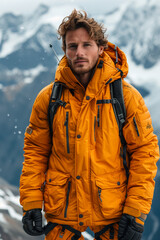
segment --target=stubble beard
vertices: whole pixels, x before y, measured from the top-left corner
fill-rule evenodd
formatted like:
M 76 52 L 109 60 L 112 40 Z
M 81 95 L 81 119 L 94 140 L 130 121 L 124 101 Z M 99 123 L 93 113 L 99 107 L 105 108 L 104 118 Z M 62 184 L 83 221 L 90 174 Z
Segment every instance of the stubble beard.
M 69 58 L 68 61 L 69 66 L 74 74 L 77 75 L 82 75 L 92 72 L 92 71 L 95 67 L 96 63 L 95 64 L 93 67 L 91 66 L 90 65 L 85 67 L 83 64 L 79 64 L 79 66 L 74 66 L 74 64 L 72 64 L 72 62 Z

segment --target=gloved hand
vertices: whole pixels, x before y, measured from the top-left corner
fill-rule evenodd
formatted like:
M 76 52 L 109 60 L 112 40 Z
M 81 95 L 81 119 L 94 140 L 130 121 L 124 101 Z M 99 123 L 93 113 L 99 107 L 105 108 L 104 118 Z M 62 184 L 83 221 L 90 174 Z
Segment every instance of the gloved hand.
M 123 214 L 119 223 L 118 238 L 118 240 L 139 240 L 141 239 L 144 228 L 143 223 L 142 224 L 138 223 L 135 221 L 135 217 L 131 216 L 127 214 Z
M 33 209 L 25 212 L 24 210 L 24 212 L 25 214 L 22 219 L 23 227 L 24 231 L 28 234 L 32 236 L 36 236 L 44 234 L 44 230 L 42 226 L 42 216 L 41 209 Z

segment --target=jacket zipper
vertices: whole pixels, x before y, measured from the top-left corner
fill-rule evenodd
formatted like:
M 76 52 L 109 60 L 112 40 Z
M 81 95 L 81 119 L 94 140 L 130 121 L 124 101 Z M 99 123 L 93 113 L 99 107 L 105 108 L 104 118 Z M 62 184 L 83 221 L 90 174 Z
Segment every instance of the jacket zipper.
M 69 181 L 68 184 L 67 194 L 66 201 L 66 205 L 64 214 L 64 218 L 68 217 L 67 216 L 67 212 L 69 201 L 69 195 L 71 183 L 71 181 Z
M 102 202 L 101 195 L 101 190 L 102 192 L 101 188 L 98 187 L 98 195 L 101 202 Z
M 94 118 L 94 140 L 96 141 L 95 131 L 96 127 L 96 115 Z
M 137 124 L 135 117 L 133 117 L 133 120 L 134 124 L 138 137 L 140 136 Z
M 100 106 L 98 105 L 97 120 L 97 124 L 99 128 L 100 125 Z
M 67 153 L 70 153 L 69 142 L 69 133 L 68 124 L 68 120 L 69 112 L 66 112 L 66 119 L 64 125 L 65 127 L 66 125 L 66 137 L 67 149 Z

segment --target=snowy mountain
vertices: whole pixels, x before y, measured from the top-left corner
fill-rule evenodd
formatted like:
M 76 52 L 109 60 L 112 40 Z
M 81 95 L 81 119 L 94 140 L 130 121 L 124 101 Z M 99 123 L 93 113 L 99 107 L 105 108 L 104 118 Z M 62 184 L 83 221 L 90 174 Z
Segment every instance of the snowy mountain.
M 18 188 L 7 183 L 7 182 L 0 178 L 0 239 L 3 240 L 24 240 L 33 239 L 33 237 L 25 233 L 23 229 L 22 222 L 22 218 L 23 214 L 22 212 L 22 208 L 19 203 L 19 192 Z M 88 233 L 90 232 L 83 232 L 83 236 L 84 236 L 86 240 L 93 240 L 93 237 Z M 40 240 L 44 239 L 44 235 L 40 236 L 34 237 L 35 240 Z M 43 225 L 47 224 L 46 223 L 44 216 L 43 217 L 44 222 Z
M 133 0 L 132 4 L 128 4 L 122 17 L 120 22 L 117 23 L 112 33 L 118 45 L 125 47 L 129 47 L 130 54 L 132 59 L 137 65 L 141 65 L 145 68 L 150 68 L 157 64 L 158 60 L 160 64 L 159 53 L 160 55 L 160 49 L 159 36 L 160 38 L 159 24 L 154 24 L 160 22 L 160 6 L 156 2 L 154 3 L 150 1 L 144 1 L 140 2 Z
M 7 182 L 0 178 L 0 239 L 3 240 L 15 240 L 19 239 L 20 240 L 24 240 L 33 239 L 33 238 L 26 234 L 23 229 L 21 221 L 22 219 L 22 209 L 19 204 L 19 192 L 17 187 L 8 184 Z M 37 240 L 44 239 L 43 237 L 36 237 Z
M 158 131 L 156 131 L 160 138 L 159 130 L 160 126 L 158 120 L 160 116 L 160 111 L 158 111 L 157 106 L 159 105 L 160 97 L 158 93 L 160 89 L 159 73 L 160 73 L 160 8 L 160 1 L 152 0 L 144 0 L 140 1 L 136 0 L 132 0 L 130 1 L 125 1 L 123 5 L 119 9 L 115 9 L 115 11 L 108 13 L 104 16 L 98 16 L 98 19 L 101 20 L 108 29 L 108 34 L 109 40 L 117 45 L 126 53 L 129 65 L 129 69 L 128 80 L 133 84 L 137 86 L 141 86 L 151 93 L 144 99 L 150 111 L 152 117 L 154 128 Z
M 25 129 L 28 124 L 31 109 L 36 96 L 41 89 L 52 81 L 54 81 L 54 74 L 57 64 L 56 58 L 49 46 L 51 42 L 60 58 L 62 55 L 61 44 L 58 40 L 56 30 L 64 16 L 68 15 L 75 8 L 80 9 L 73 4 L 51 7 L 40 5 L 37 10 L 28 16 L 16 15 L 12 13 L 6 13 L 0 17 L 0 116 L 0 123 L 1 127 L 0 136 L 0 169 L 1 177 L 5 179 L 9 182 L 17 186 L 19 185 L 19 177 L 21 172 L 23 159 L 23 141 Z M 107 32 L 109 40 L 119 46 L 126 53 L 129 64 L 129 72 L 127 80 L 133 84 L 142 94 L 149 109 L 151 114 L 155 131 L 160 140 L 160 127 L 159 123 L 160 115 L 158 108 L 160 100 L 160 83 L 159 79 L 160 61 L 160 2 L 156 0 L 132 0 L 128 1 L 126 0 L 121 7 L 109 13 L 95 16 L 96 19 L 104 23 L 104 26 L 108 28 Z M 5 223 L 6 219 L 10 219 L 10 223 L 18 229 L 18 225 L 13 224 L 20 224 L 21 209 L 19 205 L 11 200 L 14 194 L 14 199 L 18 199 L 18 190 L 5 184 L 0 179 L 0 206 L 11 206 L 15 212 L 16 219 L 10 215 L 9 210 L 4 210 L 0 208 L 0 233 L 6 234 L 3 229 L 6 229 Z M 143 240 L 159 240 L 160 230 L 159 231 L 160 215 L 158 198 L 160 187 L 159 181 L 160 175 L 159 170 L 156 180 L 155 196 L 153 202 L 152 211 L 147 220 L 146 227 Z M 20 229 L 19 232 L 19 240 L 23 236 Z M 14 229 L 10 230 L 14 237 Z M 5 239 L 14 239 L 9 237 Z
M 135 0 L 129 0 L 118 9 L 113 12 L 106 14 L 106 18 L 100 17 L 103 21 L 106 27 L 108 26 L 110 39 L 119 46 L 123 47 L 127 47 L 128 51 L 127 52 L 131 57 L 132 61 L 134 61 L 137 65 L 141 65 L 145 68 L 150 68 L 157 64 L 160 60 L 159 56 L 160 54 L 160 45 L 159 41 L 160 33 L 159 29 L 160 17 L 160 1 L 146 0 L 139 1 Z M 111 28 L 109 27 L 111 23 Z

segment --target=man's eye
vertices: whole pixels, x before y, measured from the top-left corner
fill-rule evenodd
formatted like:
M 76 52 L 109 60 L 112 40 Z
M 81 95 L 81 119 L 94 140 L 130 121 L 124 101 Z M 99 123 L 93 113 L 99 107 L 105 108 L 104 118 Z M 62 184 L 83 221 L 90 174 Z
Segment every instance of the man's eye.
M 85 47 L 90 46 L 92 45 L 89 43 L 85 43 L 84 45 Z
M 77 45 L 70 45 L 69 48 L 72 49 L 76 49 L 77 47 Z

